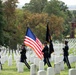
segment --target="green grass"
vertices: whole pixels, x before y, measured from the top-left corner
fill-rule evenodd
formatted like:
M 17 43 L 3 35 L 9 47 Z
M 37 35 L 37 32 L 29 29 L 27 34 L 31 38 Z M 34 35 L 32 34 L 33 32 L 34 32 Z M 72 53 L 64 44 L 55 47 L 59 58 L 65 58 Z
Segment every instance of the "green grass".
M 64 71 L 62 71 L 61 70 L 60 75 L 69 75 L 68 72 L 69 74 L 69 70 L 66 64 L 63 66 L 65 66 L 64 69 L 65 67 Z M 71 66 L 73 68 L 75 68 L 75 63 L 72 63 Z
M 8 62 L 4 62 L 6 63 L 2 65 L 3 69 L 1 70 L 0 75 L 30 75 L 30 70 L 26 68 L 28 67 L 24 66 L 24 72 L 20 73 L 19 74 L 16 67 L 16 63 L 17 62 L 13 61 L 12 66 L 8 66 Z
M 3 69 L 3 70 L 0 71 L 0 75 L 30 75 L 30 71 L 25 65 L 24 68 L 24 72 L 20 73 L 19 74 L 16 67 L 16 63 L 13 59 L 12 66 L 8 66 L 8 62 L 6 62 L 2 65 Z M 69 70 L 67 66 L 66 65 L 65 63 L 65 67 L 64 71 L 62 71 L 61 70 L 60 75 L 68 75 Z M 71 66 L 73 68 L 75 68 L 75 63 L 72 63 Z M 47 70 L 47 67 L 49 66 L 45 65 L 44 69 Z M 54 67 L 54 63 L 52 61 L 51 65 L 52 63 L 52 67 Z M 60 74 L 55 74 L 58 75 Z
M 58 75 L 69 75 L 68 72 L 69 74 L 69 70 L 66 64 L 64 64 L 64 70 L 59 73 L 61 74 L 55 74 Z M 72 66 L 70 67 L 75 68 L 75 62 L 70 65 Z M 52 61 L 51 65 L 52 63 L 52 67 L 54 67 L 54 63 Z M 46 64 L 45 69 L 47 69 L 47 65 Z

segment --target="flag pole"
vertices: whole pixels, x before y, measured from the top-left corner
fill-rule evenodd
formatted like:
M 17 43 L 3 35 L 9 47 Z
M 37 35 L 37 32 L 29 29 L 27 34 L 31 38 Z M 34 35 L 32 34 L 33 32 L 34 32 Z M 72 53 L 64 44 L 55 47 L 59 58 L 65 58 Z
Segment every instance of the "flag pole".
M 48 44 L 49 50 L 49 57 L 52 57 L 50 56 L 53 51 L 54 53 L 54 50 L 52 42 L 52 37 L 50 33 L 49 22 L 50 21 L 47 21 L 47 25 L 46 34 L 46 40 Z
M 46 32 L 46 40 L 48 44 L 50 41 L 50 32 L 49 25 L 49 21 L 47 19 L 47 23 Z

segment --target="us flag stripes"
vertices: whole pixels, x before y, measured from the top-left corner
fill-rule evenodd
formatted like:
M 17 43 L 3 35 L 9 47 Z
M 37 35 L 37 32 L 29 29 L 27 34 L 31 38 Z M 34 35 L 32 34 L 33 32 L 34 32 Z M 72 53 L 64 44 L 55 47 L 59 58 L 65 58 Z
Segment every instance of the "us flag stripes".
M 43 52 L 42 54 L 43 47 L 42 43 L 40 41 L 34 34 L 28 26 L 25 37 L 24 42 L 25 45 L 30 47 L 30 49 L 31 47 L 33 51 L 34 49 L 34 51 L 39 58 L 42 59 L 43 57 Z

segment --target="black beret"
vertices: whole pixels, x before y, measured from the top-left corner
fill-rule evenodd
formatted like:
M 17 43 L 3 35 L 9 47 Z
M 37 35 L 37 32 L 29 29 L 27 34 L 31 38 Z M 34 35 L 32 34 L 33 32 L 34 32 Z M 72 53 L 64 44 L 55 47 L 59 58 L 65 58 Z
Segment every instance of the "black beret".
M 65 43 L 68 43 L 68 41 L 65 41 Z
M 22 46 L 25 46 L 23 43 Z

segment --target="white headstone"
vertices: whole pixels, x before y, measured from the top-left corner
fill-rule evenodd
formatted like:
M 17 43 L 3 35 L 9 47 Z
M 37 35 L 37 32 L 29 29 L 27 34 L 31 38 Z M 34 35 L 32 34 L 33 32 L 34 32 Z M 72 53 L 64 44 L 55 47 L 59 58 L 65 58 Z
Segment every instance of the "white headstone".
M 34 59 L 35 57 L 34 56 L 30 56 L 30 63 L 34 63 Z
M 35 57 L 34 60 L 34 64 L 37 66 L 39 66 L 39 58 Z
M 60 63 L 56 63 L 54 64 L 55 74 L 60 74 Z
M 39 61 L 39 70 L 44 70 L 44 62 L 43 61 Z
M 12 56 L 11 54 L 8 58 L 8 66 L 12 66 Z
M 24 63 L 20 62 L 17 63 L 17 68 L 18 72 L 23 72 L 24 70 Z
M 46 75 L 46 71 L 42 70 L 40 70 L 39 72 L 38 70 L 38 75 Z
M 60 61 L 60 70 L 64 70 L 64 61 Z
M 48 67 L 47 70 L 47 75 L 55 75 L 55 73 L 54 68 L 50 67 Z
M 30 75 L 36 75 L 36 69 L 37 71 L 36 66 L 35 64 L 31 64 L 30 69 Z
M 76 69 L 69 69 L 69 75 L 76 75 Z
M 1 56 L 1 63 L 4 64 L 5 60 L 5 56 Z

